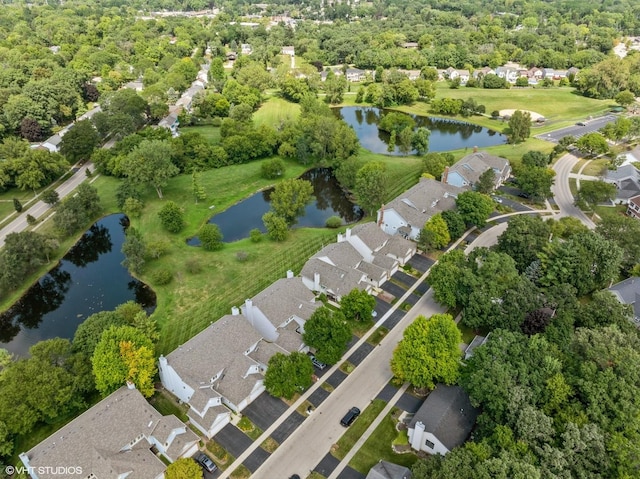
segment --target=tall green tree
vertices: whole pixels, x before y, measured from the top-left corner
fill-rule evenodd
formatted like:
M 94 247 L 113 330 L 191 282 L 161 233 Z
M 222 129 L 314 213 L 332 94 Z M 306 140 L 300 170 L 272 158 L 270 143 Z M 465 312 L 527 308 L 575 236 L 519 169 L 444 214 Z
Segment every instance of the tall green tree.
M 423 127 L 419 127 L 413 132 L 411 142 L 413 149 L 416 150 L 416 154 L 420 156 L 424 155 L 428 152 L 429 146 L 430 130 Z
M 371 320 L 373 311 L 376 303 L 375 298 L 365 291 L 355 288 L 341 298 L 340 303 L 340 310 L 346 319 L 349 320 L 367 322 Z
M 596 227 L 596 232 L 606 239 L 615 242 L 623 251 L 622 266 L 626 271 L 630 271 L 634 266 L 640 264 L 640 241 L 636 241 L 640 236 L 640 222 L 631 217 L 619 215 L 605 215 Z
M 129 227 L 126 232 L 125 239 L 121 249 L 126 258 L 122 261 L 122 265 L 136 274 L 140 274 L 145 264 L 146 246 L 139 231 L 132 227 Z
M 288 232 L 288 225 L 285 219 L 279 216 L 275 213 L 273 211 L 269 211 L 262 216 L 263 223 L 267 231 L 267 234 L 271 240 L 276 241 L 283 241 L 287 238 Z
M 617 194 L 617 187 L 613 184 L 602 181 L 580 181 L 580 188 L 578 192 L 578 197 L 582 200 L 591 205 L 595 205 L 613 200 Z
M 264 383 L 266 390 L 273 396 L 287 399 L 291 399 L 296 393 L 300 393 L 312 385 L 313 366 L 309 357 L 305 354 L 298 352 L 293 352 L 288 355 L 277 353 L 270 358 L 267 370 L 265 374 Z
M 168 142 L 159 140 L 143 140 L 134 150 L 125 157 L 121 163 L 121 167 L 123 174 L 129 178 L 134 184 L 145 185 L 149 184 L 154 187 L 160 199 L 163 198 L 162 188 L 165 186 L 168 179 L 178 174 L 179 170 L 171 161 L 171 147 Z
M 464 221 L 468 225 L 474 225 L 480 228 L 484 226 L 491 213 L 494 209 L 494 203 L 492 199 L 486 195 L 472 191 L 466 191 L 457 196 L 456 203 L 457 209 Z
M 509 137 L 509 143 L 519 143 L 526 140 L 530 135 L 531 121 L 531 117 L 530 113 L 517 110 L 512 115 L 508 122 L 510 132 Z
M 141 332 L 132 326 L 112 326 L 103 332 L 91 359 L 97 388 L 104 397 L 125 385 L 129 381 L 135 385 L 146 398 L 154 393 L 153 379 L 156 371 L 153 342 Z
M 355 192 L 358 198 L 358 202 L 368 214 L 373 214 L 381 205 L 385 201 L 387 194 L 387 178 L 385 165 L 380 162 L 368 162 L 360 169 L 356 175 Z
M 90 120 L 81 120 L 76 123 L 62 138 L 60 146 L 60 152 L 72 165 L 81 160 L 86 160 L 90 158 L 91 154 L 97 146 L 99 142 L 99 135 Z
M 202 479 L 203 475 L 203 471 L 200 465 L 192 458 L 188 457 L 185 458 L 181 458 L 175 461 L 168 466 L 165 472 L 165 479 Z
M 179 233 L 186 225 L 184 218 L 184 211 L 178 204 L 173 201 L 168 201 L 163 206 L 158 213 L 162 226 L 168 231 L 172 233 Z
M 282 181 L 275 186 L 270 198 L 271 207 L 276 214 L 285 219 L 288 225 L 294 224 L 298 216 L 303 212 L 313 193 L 313 187 L 309 181 L 298 179 L 290 179 Z
M 580 150 L 590 156 L 605 154 L 609 151 L 609 146 L 605 138 L 602 134 L 595 132 L 591 133 L 588 133 L 581 137 L 575 142 L 575 146 Z
M 419 315 L 404 331 L 403 338 L 394 351 L 391 363 L 392 372 L 400 380 L 410 382 L 415 387 L 433 389 L 437 383 L 455 384 L 458 378 L 461 354 L 459 346 L 462 341 L 461 333 L 450 315 L 444 314 L 437 314 L 427 318 Z
M 340 312 L 334 312 L 326 307 L 322 307 L 313 312 L 309 320 L 305 321 L 303 339 L 306 344 L 316 349 L 316 356 L 318 360 L 327 364 L 335 364 L 340 360 L 346 349 L 348 343 L 352 336 L 351 332 L 345 321 L 344 315 Z
M 223 236 L 218 225 L 209 223 L 207 223 L 201 227 L 198 233 L 198 238 L 199 238 L 203 248 L 208 251 L 216 251 L 222 249 L 224 245 L 223 240 Z
M 497 251 L 508 254 L 514 260 L 519 271 L 522 272 L 532 263 L 537 260 L 538 253 L 542 251 L 546 244 L 550 241 L 551 231 L 551 226 L 545 221 L 538 216 L 532 215 L 517 215 L 510 219 L 507 229 L 498 237 Z
M 482 173 L 479 178 L 477 183 L 475 185 L 475 190 L 481 193 L 485 194 L 489 194 L 493 192 L 495 188 L 495 182 L 496 176 L 495 172 L 491 167 Z
M 439 249 L 447 245 L 451 240 L 447 224 L 440 213 L 438 213 L 429 219 L 421 230 L 417 239 L 418 245 L 423 251 L 426 251 L 434 249 Z
M 517 183 L 521 190 L 535 200 L 543 200 L 552 196 L 551 189 L 554 182 L 555 173 L 552 169 L 544 167 L 533 167 L 523 169 L 517 176 Z

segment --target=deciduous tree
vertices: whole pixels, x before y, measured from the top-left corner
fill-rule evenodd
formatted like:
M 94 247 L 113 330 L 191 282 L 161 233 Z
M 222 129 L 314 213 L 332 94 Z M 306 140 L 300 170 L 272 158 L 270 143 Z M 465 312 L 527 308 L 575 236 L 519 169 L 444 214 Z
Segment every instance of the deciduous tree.
M 277 216 L 284 218 L 288 225 L 294 224 L 298 216 L 303 212 L 313 193 L 313 187 L 309 181 L 298 179 L 287 179 L 277 184 L 271 194 L 270 201 L 271 207 Z
M 264 379 L 265 388 L 272 396 L 290 399 L 297 393 L 300 393 L 306 389 L 312 384 L 313 366 L 309 357 L 305 354 L 298 352 L 293 352 L 288 355 L 277 353 L 270 358 L 267 370 Z
M 99 142 L 99 135 L 97 131 L 90 120 L 80 120 L 62 137 L 60 148 L 61 153 L 72 165 L 79 161 L 89 159 Z
M 201 227 L 198 233 L 198 237 L 202 245 L 203 249 L 210 251 L 216 251 L 222 249 L 224 245 L 223 240 L 223 236 L 218 225 L 209 223 L 207 223 Z
M 363 290 L 360 290 L 356 288 L 351 291 L 340 299 L 340 309 L 342 313 L 347 320 L 361 321 L 366 322 L 371 320 L 373 311 L 376 303 L 375 298 Z
M 192 458 L 188 457 L 184 458 L 181 458 L 170 464 L 167 468 L 164 474 L 166 479 L 202 479 L 203 473 L 201 466 Z
M 288 232 L 288 225 L 285 219 L 279 216 L 272 211 L 269 211 L 263 215 L 262 219 L 268 235 L 271 240 L 276 241 L 283 241 L 287 238 Z
M 359 203 L 368 214 L 373 214 L 381 205 L 385 199 L 387 194 L 387 178 L 385 165 L 380 162 L 368 162 L 359 170 L 356 176 L 355 192 L 358 198 Z
M 484 226 L 491 213 L 494 209 L 494 203 L 492 199 L 486 195 L 472 191 L 466 191 L 457 196 L 456 203 L 457 209 L 464 221 L 468 225 L 474 225 L 480 228 Z
M 306 344 L 316 349 L 316 356 L 318 360 L 327 364 L 335 364 L 339 361 L 346 349 L 348 343 L 352 336 L 351 332 L 345 321 L 344 315 L 340 312 L 333 312 L 326 307 L 322 307 L 313 312 L 309 320 L 305 321 L 303 339 Z
M 171 161 L 171 148 L 168 142 L 159 140 L 143 140 L 134 150 L 125 157 L 121 164 L 122 171 L 134 184 L 145 185 L 150 184 L 155 188 L 159 198 L 163 198 L 162 188 L 165 186 L 168 179 L 178 174 L 179 170 Z
M 529 112 L 524 112 L 517 109 L 510 118 L 508 123 L 510 132 L 509 137 L 509 143 L 519 143 L 529 138 L 531 125 L 531 116 Z M 495 75 L 491 75 L 488 77 L 495 76 Z
M 423 251 L 442 248 L 448 244 L 451 240 L 447 224 L 440 213 L 438 213 L 429 219 L 421 230 L 417 239 L 418 245 Z
M 178 204 L 172 201 L 168 201 L 161 209 L 158 213 L 158 215 L 163 226 L 166 230 L 172 233 L 179 233 L 186 225 L 184 218 L 184 213 Z
M 409 382 L 416 387 L 433 389 L 437 383 L 453 384 L 457 382 L 461 353 L 459 347 L 462 340 L 461 333 L 450 315 L 444 314 L 437 314 L 427 318 L 419 315 L 404 331 L 403 338 L 394 351 L 391 363 L 392 372 L 398 379 Z

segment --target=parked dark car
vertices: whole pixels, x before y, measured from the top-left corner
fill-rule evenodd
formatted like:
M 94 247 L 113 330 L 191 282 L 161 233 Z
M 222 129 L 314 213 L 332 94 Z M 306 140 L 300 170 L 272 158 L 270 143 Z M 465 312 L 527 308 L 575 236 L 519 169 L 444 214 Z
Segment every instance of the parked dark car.
M 360 414 L 361 411 L 356 407 L 352 407 L 345 416 L 341 419 L 340 424 L 345 427 L 349 427 L 356 419 Z
M 195 456 L 195 460 L 207 471 L 209 472 L 213 472 L 217 470 L 217 467 L 209 457 L 205 454 L 201 452 Z

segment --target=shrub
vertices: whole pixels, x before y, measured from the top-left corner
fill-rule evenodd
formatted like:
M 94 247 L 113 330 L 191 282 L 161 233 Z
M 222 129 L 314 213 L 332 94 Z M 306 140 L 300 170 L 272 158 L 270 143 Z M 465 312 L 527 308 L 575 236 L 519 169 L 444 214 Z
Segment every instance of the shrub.
M 185 264 L 186 271 L 191 274 L 197 274 L 201 272 L 202 270 L 202 266 L 200 261 L 196 258 L 192 258 L 188 260 L 187 260 Z
M 264 161 L 261 166 L 261 174 L 263 178 L 270 179 L 275 179 L 280 177 L 284 174 L 285 168 L 285 164 L 283 160 L 279 158 L 274 158 L 269 160 Z
M 207 223 L 200 228 L 198 235 L 203 248 L 208 251 L 216 251 L 221 249 L 224 245 L 223 241 L 223 236 L 218 225 L 214 224 Z
M 133 218 L 137 218 L 141 216 L 142 210 L 144 206 L 143 202 L 136 198 L 130 198 L 132 197 L 126 199 L 122 209 L 124 213 L 128 216 Z
M 14 208 L 16 212 L 20 213 L 22 211 L 23 207 L 20 201 L 16 198 L 14 198 L 13 201 Z
M 236 253 L 236 259 L 240 262 L 245 262 L 248 258 L 249 256 L 247 252 L 243 251 L 240 251 Z
M 34 225 L 36 222 L 37 224 L 37 219 L 31 215 L 29 214 L 27 214 L 26 219 L 28 225 Z
M 331 216 L 326 220 L 325 224 L 327 228 L 339 228 L 342 224 L 342 220 L 340 217 L 336 216 Z
M 173 201 L 168 201 L 158 213 L 163 226 L 168 232 L 176 233 L 182 230 L 185 226 L 182 209 Z
M 155 285 L 165 285 L 170 283 L 173 277 L 173 273 L 167 269 L 161 269 L 156 271 L 152 275 L 152 280 Z
M 222 123 L 222 119 L 219 117 L 213 117 L 211 121 L 211 126 L 216 127 L 220 127 Z
M 263 237 L 263 236 L 262 232 L 257 228 L 255 228 L 250 231 L 250 239 L 253 243 L 257 243 L 261 241 Z

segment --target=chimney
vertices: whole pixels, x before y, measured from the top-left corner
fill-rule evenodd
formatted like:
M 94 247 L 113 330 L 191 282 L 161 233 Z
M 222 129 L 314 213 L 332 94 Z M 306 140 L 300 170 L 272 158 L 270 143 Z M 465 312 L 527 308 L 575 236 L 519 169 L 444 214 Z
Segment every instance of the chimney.
M 384 218 L 384 206 L 385 208 L 384 202 L 381 206 L 379 213 L 378 226 L 382 228 L 382 226 Z
M 316 291 L 320 291 L 320 274 L 316 272 L 315 274 L 314 272 L 314 290 Z
M 475 146 L 473 148 L 473 153 L 477 153 L 478 152 L 478 148 L 479 147 Z
M 449 170 L 449 166 L 446 166 L 442 174 L 441 178 L 441 182 L 446 184 L 447 183 Z
M 252 325 L 253 325 L 253 320 L 254 318 L 252 300 L 250 299 L 246 299 L 245 301 L 245 305 L 243 313 Z
M 238 307 L 234 306 L 231 309 L 231 314 L 234 316 L 238 316 L 240 312 L 239 311 Z
M 346 239 L 348 240 L 351 236 L 351 228 L 347 228 L 345 234 Z
M 286 273 L 286 278 L 288 278 L 289 279 L 294 277 L 294 274 L 292 270 L 288 270 Z
M 134 383 L 128 380 L 126 381 L 127 387 L 127 388 L 131 390 L 136 389 L 136 387 Z

